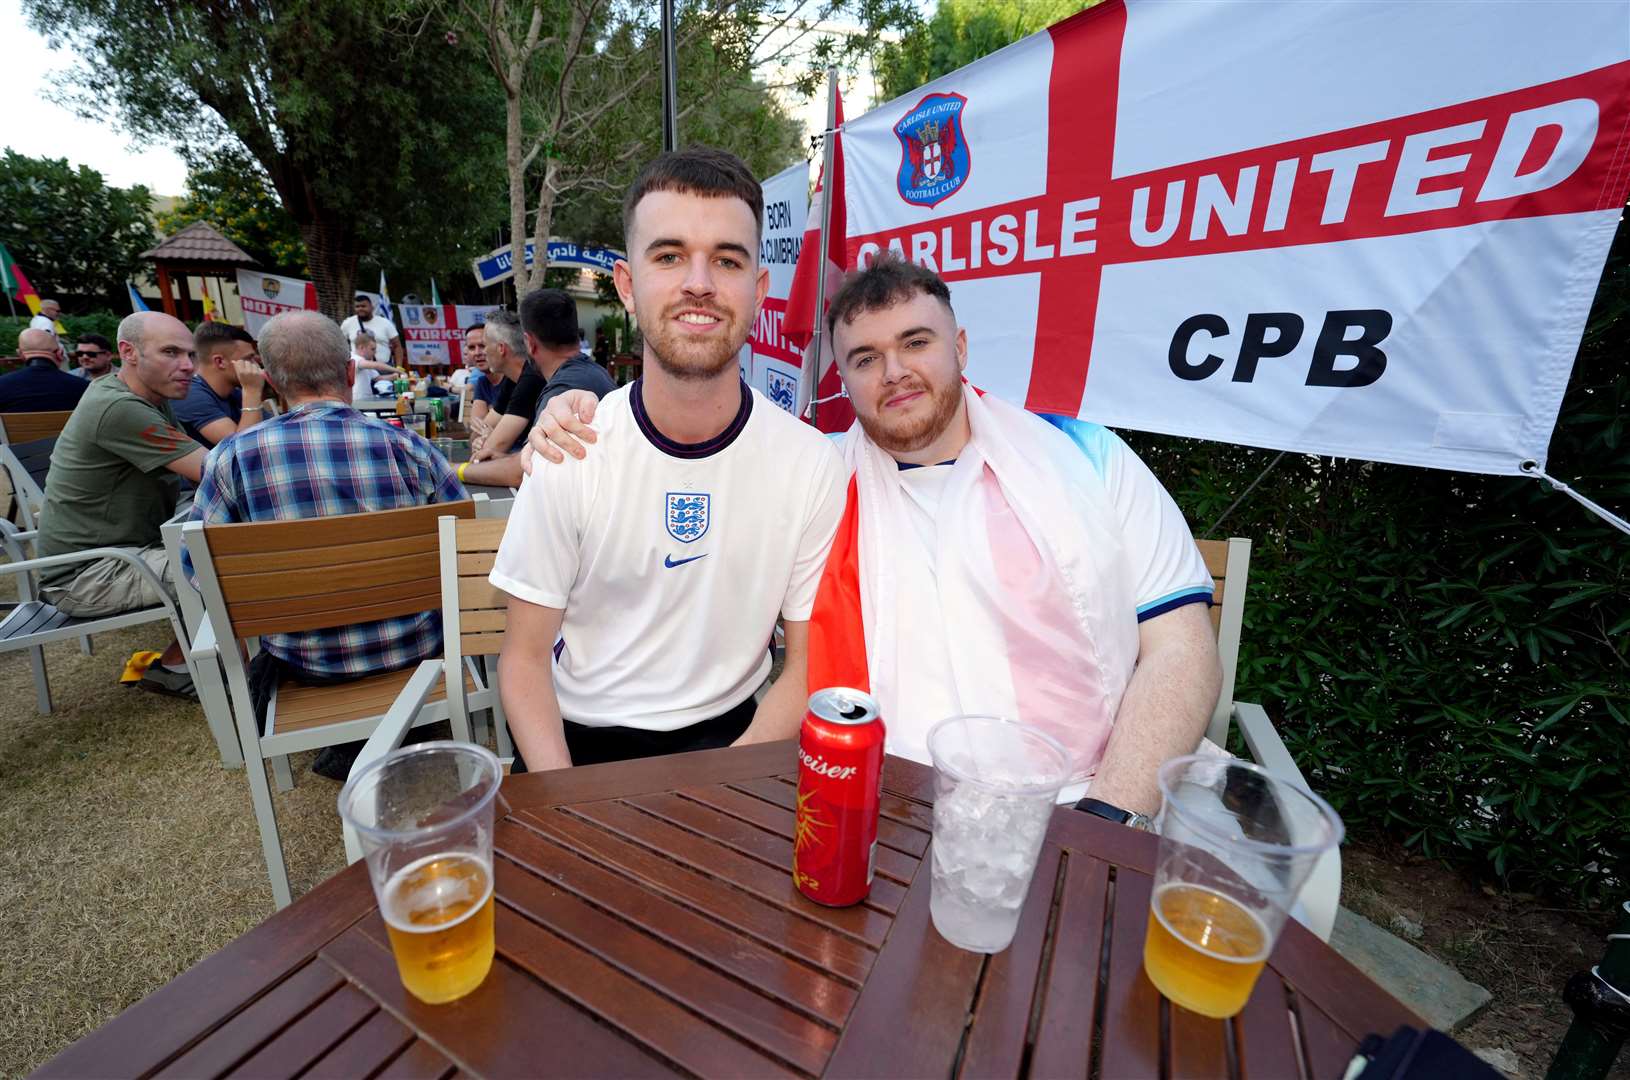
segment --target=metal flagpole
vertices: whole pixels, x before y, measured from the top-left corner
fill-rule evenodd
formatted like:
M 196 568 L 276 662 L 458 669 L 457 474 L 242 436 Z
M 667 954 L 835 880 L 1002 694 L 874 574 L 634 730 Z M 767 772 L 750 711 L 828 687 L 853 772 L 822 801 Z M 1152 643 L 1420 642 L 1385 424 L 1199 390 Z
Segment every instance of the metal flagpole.
M 663 57 L 663 144 L 666 152 L 675 151 L 678 145 L 677 106 L 677 64 L 673 0 L 662 0 L 661 13 L 661 30 Z
M 829 92 L 826 122 L 823 138 L 823 162 L 821 174 L 822 194 L 822 210 L 817 269 L 817 291 L 814 309 L 815 324 L 809 350 L 805 354 L 805 362 L 800 373 L 799 393 L 807 403 L 806 414 L 810 425 L 816 424 L 818 391 L 820 382 L 822 353 L 825 345 L 825 306 L 829 244 L 828 239 L 831 224 L 835 131 L 838 94 L 835 65 L 828 68 Z

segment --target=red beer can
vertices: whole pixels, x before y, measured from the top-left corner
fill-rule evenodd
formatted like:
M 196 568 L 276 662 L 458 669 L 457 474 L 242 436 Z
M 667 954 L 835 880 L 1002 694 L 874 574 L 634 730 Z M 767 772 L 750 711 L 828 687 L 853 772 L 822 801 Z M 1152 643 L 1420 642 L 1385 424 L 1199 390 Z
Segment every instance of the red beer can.
M 828 906 L 851 906 L 868 896 L 874 868 L 885 733 L 877 702 L 868 693 L 838 686 L 813 693 L 800 733 L 793 876 L 798 889 L 809 899 Z

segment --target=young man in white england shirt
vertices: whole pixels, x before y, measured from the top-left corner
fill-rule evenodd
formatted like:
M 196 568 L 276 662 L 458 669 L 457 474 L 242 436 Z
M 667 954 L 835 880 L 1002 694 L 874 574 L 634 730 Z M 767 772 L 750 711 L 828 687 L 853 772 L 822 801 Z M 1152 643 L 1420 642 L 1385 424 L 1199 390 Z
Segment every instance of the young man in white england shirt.
M 768 270 L 758 264 L 762 190 L 745 163 L 725 152 L 696 147 L 658 157 L 637 178 L 623 204 L 628 261 L 616 264 L 615 280 L 624 304 L 637 317 L 645 339 L 643 378 L 605 397 L 595 419 L 600 453 L 531 475 L 520 490 L 490 581 L 511 596 L 501 662 L 503 696 L 521 767 L 537 770 L 794 736 L 805 706 L 807 619 L 843 502 L 843 465 L 829 441 L 746 387 L 735 364 L 768 287 Z M 770 672 L 768 647 L 778 616 L 786 627 L 784 672 L 756 707 L 753 696 Z

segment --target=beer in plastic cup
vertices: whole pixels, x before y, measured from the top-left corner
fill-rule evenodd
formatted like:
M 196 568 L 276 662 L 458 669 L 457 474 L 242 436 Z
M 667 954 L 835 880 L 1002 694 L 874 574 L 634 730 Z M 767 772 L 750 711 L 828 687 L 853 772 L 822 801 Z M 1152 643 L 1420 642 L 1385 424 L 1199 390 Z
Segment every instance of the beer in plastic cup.
M 935 767 L 936 785 L 932 837 L 931 917 L 936 930 L 953 945 L 976 952 L 999 953 L 1011 943 L 1058 793 L 1070 774 L 1070 756 L 1063 746 L 1040 729 L 998 717 L 956 716 L 937 723 L 928 734 L 928 748 Z
M 1231 1018 L 1244 1007 L 1290 910 L 1316 861 L 1341 841 L 1345 827 L 1330 805 L 1301 785 L 1248 762 L 1202 754 L 1170 759 L 1158 772 L 1163 801 L 1157 824 L 1161 837 L 1144 952 L 1145 969 L 1151 981 L 1170 1001 L 1209 1018 Z
M 339 796 L 339 812 L 359 837 L 403 984 L 412 995 L 431 1005 L 456 1000 L 481 985 L 491 967 L 495 951 L 492 852 L 494 800 L 503 775 L 497 758 L 482 746 L 453 742 L 434 742 L 401 748 L 374 762 L 347 781 Z

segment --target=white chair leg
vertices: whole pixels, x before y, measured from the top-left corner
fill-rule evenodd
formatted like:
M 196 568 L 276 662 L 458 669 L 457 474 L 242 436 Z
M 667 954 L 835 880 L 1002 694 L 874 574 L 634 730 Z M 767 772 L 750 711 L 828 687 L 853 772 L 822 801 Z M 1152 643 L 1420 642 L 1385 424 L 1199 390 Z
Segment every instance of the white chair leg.
M 83 655 L 88 656 L 94 655 L 94 646 L 91 636 L 87 634 L 80 637 L 80 646 Z
M 48 679 L 44 658 L 43 647 L 35 646 L 28 649 L 37 699 L 37 710 L 42 715 L 49 715 L 53 712 Z
M 278 755 L 270 759 L 273 773 L 278 792 L 286 792 L 293 790 L 294 784 L 287 755 Z
M 475 743 L 485 746 L 489 738 L 489 723 L 487 712 L 483 710 L 474 714 L 472 718 L 472 724 Z
M 188 661 L 210 731 L 216 743 L 223 767 L 231 769 L 244 767 L 243 754 L 228 705 L 227 695 L 218 663 L 214 660 L 194 662 Z
M 263 760 L 257 758 L 246 763 L 252 801 L 261 838 L 263 851 L 276 909 L 288 906 L 292 898 L 281 847 L 275 813 Z M 283 761 L 286 769 L 286 757 L 272 760 Z

